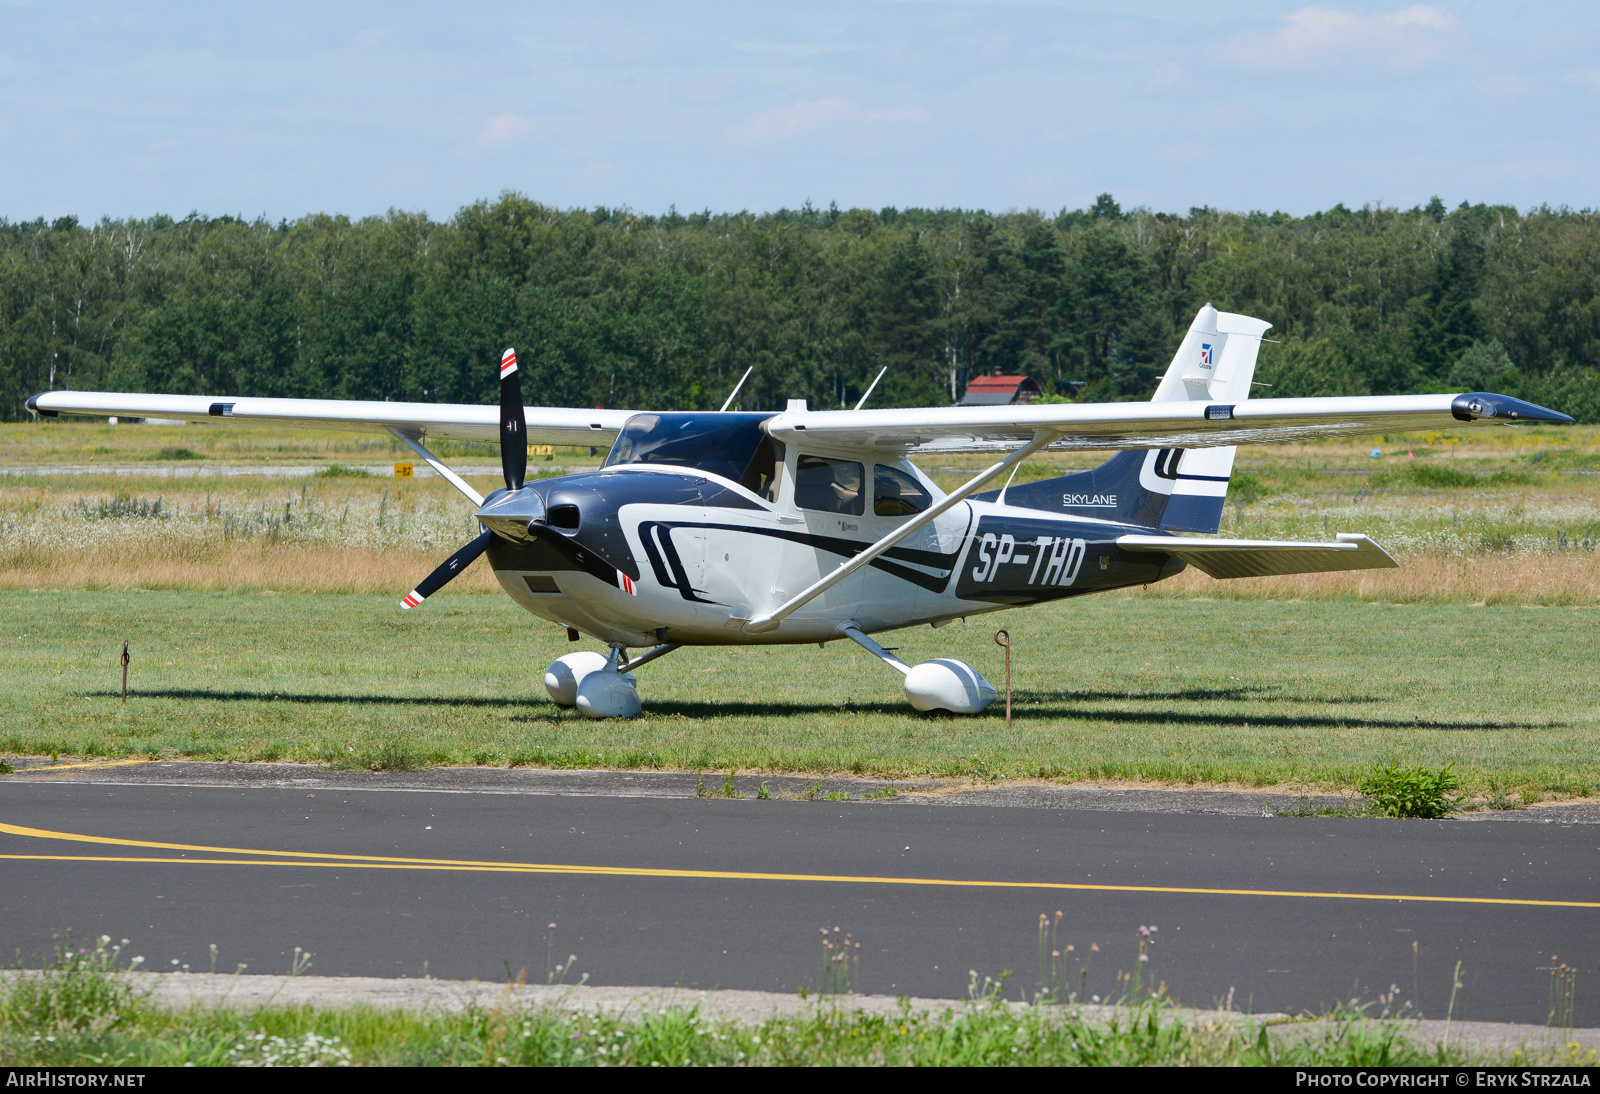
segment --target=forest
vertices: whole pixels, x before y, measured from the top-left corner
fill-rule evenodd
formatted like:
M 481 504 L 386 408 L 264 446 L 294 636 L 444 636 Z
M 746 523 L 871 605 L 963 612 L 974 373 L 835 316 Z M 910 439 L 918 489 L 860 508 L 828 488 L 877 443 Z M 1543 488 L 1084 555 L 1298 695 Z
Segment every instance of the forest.
M 681 409 L 718 407 L 747 367 L 755 367 L 738 403 L 744 409 L 780 409 L 787 398 L 806 398 L 815 410 L 852 404 L 885 365 L 872 406 L 949 405 L 975 374 L 1028 373 L 1052 399 L 1148 399 L 1196 309 L 1206 301 L 1273 322 L 1259 362 L 1257 397 L 1495 389 L 1600 421 L 1600 212 L 1430 202 L 1412 209 L 1341 206 L 1303 217 L 1194 208 L 1184 215 L 1122 209 L 1109 193 L 1084 210 L 994 213 L 966 210 L 797 208 L 768 213 L 643 215 L 628 209 L 559 210 L 509 192 L 438 221 L 407 211 L 360 219 L 320 214 L 275 224 L 232 216 L 0 223 L 0 418 L 26 418 L 25 398 L 46 389 L 72 389 L 493 403 L 500 350 L 516 346 L 530 404 Z

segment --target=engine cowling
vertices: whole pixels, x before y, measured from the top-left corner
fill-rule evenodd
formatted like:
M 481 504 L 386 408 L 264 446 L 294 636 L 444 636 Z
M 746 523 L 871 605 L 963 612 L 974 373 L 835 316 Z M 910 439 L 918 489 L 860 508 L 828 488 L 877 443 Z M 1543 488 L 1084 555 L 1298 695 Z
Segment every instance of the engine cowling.
M 904 690 L 913 708 L 924 712 L 945 710 L 955 713 L 973 714 L 982 712 L 996 696 L 996 688 L 971 666 L 957 660 L 940 658 L 916 664 L 904 677 Z

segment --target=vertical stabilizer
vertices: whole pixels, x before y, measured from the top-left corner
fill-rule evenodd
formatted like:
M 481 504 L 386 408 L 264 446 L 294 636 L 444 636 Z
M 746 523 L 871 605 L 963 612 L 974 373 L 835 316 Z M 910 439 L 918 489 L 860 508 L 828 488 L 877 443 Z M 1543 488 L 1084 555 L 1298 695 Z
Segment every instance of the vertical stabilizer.
M 1010 487 L 1004 494 L 1008 505 L 1074 515 L 1102 517 L 1169 531 L 1217 532 L 1237 449 L 1230 446 L 1200 449 L 1164 449 L 1121 452 L 1091 471 Z M 1190 401 L 1234 405 L 1248 399 L 1262 336 L 1272 324 L 1248 316 L 1219 312 L 1209 303 L 1199 311 L 1151 401 Z M 996 500 L 998 491 L 977 496 L 985 500 Z
M 1211 404 L 1236 404 L 1248 400 L 1262 335 L 1272 326 L 1264 321 L 1233 313 L 1218 313 L 1209 303 L 1200 309 L 1152 401 L 1201 401 Z M 1218 530 L 1236 453 L 1235 446 L 1182 450 L 1168 484 L 1170 496 L 1159 525 L 1163 530 L 1214 533 Z

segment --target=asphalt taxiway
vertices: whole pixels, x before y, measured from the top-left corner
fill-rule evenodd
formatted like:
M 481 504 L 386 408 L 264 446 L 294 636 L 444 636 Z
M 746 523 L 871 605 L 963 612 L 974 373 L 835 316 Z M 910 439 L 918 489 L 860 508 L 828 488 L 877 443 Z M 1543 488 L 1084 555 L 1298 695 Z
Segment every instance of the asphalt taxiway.
M 1061 916 L 1054 945 L 1067 984 L 1094 997 L 1120 994 L 1118 976 L 1135 970 L 1188 1004 L 1298 1013 L 1391 991 L 1430 1017 L 1444 1017 L 1457 961 L 1462 963 L 1455 1018 L 1543 1023 L 1548 1018 L 1552 964 L 1579 970 L 1576 1025 L 1600 1025 L 1600 1007 L 1580 987 L 1600 964 L 1600 825 L 1593 807 L 1526 811 L 1509 819 L 1421 821 L 1281 816 L 1282 796 L 1088 788 L 928 788 L 864 801 L 825 796 L 882 792 L 881 783 L 776 779 L 735 782 L 747 798 L 697 797 L 695 775 L 505 771 L 342 773 L 293 765 L 147 764 L 23 770 L 0 779 L 0 948 L 29 957 L 49 948 L 52 933 L 125 938 L 150 968 L 210 970 L 214 944 L 218 971 L 288 972 L 298 946 L 321 975 L 501 979 L 522 969 L 533 983 L 575 953 L 571 976 L 597 984 L 782 991 L 819 986 L 820 930 L 840 927 L 860 947 L 855 986 L 863 992 L 961 998 L 976 977 L 1009 974 L 1007 996 L 1022 999 L 1040 987 L 1039 915 Z M 1145 963 L 1138 964 L 1138 927 L 1157 926 Z

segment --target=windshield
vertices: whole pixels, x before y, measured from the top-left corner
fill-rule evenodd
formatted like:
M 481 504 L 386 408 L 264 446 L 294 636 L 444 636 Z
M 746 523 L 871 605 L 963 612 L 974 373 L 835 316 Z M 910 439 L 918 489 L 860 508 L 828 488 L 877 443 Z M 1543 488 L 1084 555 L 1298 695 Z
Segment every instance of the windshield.
M 636 415 L 628 420 L 607 457 L 605 466 L 642 463 L 693 468 L 739 482 L 766 438 L 760 424 L 773 415 L 756 413 L 662 412 Z

